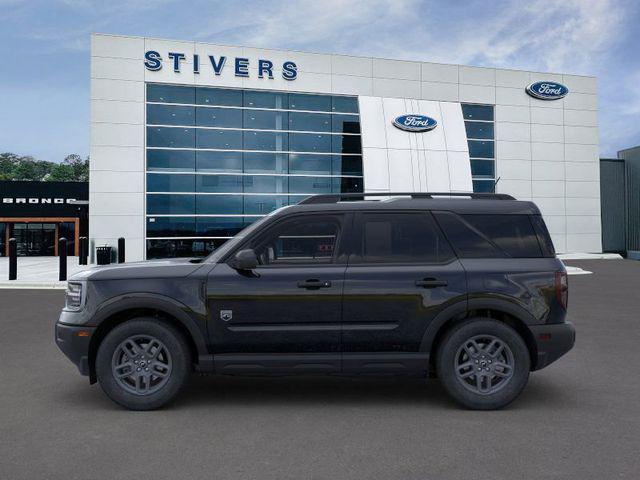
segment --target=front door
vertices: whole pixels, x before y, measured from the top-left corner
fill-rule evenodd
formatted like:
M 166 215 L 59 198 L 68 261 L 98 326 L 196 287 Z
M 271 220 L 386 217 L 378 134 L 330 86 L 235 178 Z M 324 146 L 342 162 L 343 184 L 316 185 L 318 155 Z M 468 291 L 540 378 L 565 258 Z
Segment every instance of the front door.
M 380 372 L 425 371 L 428 366 L 428 353 L 420 351 L 420 345 L 429 322 L 444 308 L 456 302 L 466 302 L 466 282 L 464 270 L 430 213 L 421 211 L 410 212 L 361 213 L 356 216 L 354 252 L 350 258 L 345 278 L 343 316 L 343 370 Z
M 265 370 L 289 372 L 334 372 L 340 370 L 340 326 L 342 291 L 346 264 L 340 258 L 339 251 L 345 223 L 345 215 L 324 213 L 293 216 L 281 220 L 240 248 L 254 248 L 259 260 L 259 266 L 252 272 L 237 271 L 226 264 L 218 264 L 209 275 L 207 287 L 209 314 L 209 332 L 217 371 L 234 373 L 253 373 Z

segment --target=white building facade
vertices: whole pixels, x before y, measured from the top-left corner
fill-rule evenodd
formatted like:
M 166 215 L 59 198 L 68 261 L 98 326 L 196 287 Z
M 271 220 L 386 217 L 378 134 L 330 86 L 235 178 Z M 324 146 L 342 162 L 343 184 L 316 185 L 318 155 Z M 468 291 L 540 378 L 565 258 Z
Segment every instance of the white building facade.
M 558 252 L 601 252 L 601 235 L 596 78 L 582 76 L 230 46 L 212 44 L 95 34 L 91 46 L 91 156 L 89 229 L 92 247 L 106 244 L 115 246 L 119 237 L 126 238 L 127 260 L 207 254 L 246 225 L 276 208 L 299 201 L 310 194 L 335 192 L 503 192 L 522 200 L 533 200 L 542 212 Z

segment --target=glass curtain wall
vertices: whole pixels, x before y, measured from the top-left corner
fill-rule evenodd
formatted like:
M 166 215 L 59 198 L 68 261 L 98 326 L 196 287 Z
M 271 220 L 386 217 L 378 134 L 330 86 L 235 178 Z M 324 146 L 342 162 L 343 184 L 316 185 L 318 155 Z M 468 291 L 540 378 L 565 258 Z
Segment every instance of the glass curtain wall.
M 496 180 L 495 173 L 495 134 L 494 105 L 462 104 L 462 109 L 468 143 L 474 192 L 494 192 Z
M 253 221 L 280 207 L 296 203 L 312 194 L 363 192 L 361 136 L 357 97 L 152 84 L 146 84 L 146 230 L 147 258 L 206 255 Z

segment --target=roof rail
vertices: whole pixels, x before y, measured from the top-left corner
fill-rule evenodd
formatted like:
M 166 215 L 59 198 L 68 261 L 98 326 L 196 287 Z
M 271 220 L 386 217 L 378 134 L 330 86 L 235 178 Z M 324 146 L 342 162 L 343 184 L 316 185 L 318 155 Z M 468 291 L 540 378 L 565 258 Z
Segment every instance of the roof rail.
M 309 196 L 298 203 L 298 205 L 337 203 L 343 199 L 352 200 L 365 200 L 365 197 L 390 197 L 407 196 L 416 199 L 433 199 L 437 197 L 464 197 L 473 199 L 510 200 L 515 200 L 515 198 L 507 194 L 484 193 L 436 192 L 376 192 L 374 193 L 352 193 L 330 194 L 321 194 Z

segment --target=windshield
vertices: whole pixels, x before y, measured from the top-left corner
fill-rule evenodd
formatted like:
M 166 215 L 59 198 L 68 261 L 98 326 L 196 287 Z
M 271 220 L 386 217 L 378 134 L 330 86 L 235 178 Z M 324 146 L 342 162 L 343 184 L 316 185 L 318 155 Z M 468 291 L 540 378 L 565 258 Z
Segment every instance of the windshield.
M 230 251 L 232 250 L 248 236 L 263 225 L 265 223 L 273 216 L 287 208 L 287 206 L 278 209 L 259 219 L 242 230 L 209 255 L 202 260 L 203 263 L 216 263 Z

